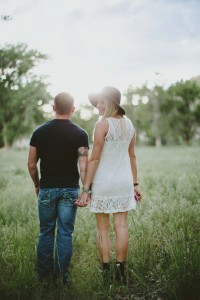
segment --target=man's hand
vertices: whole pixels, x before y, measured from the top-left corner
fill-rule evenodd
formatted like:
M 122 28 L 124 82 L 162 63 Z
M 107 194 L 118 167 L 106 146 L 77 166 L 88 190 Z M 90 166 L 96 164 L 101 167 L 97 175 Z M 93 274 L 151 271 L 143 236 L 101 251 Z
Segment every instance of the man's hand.
M 39 190 L 39 178 L 37 166 L 38 159 L 37 152 L 37 148 L 32 146 L 30 146 L 28 158 L 28 167 L 29 173 L 35 186 L 35 191 L 37 196 L 38 196 Z
M 37 197 L 38 197 L 39 191 L 39 186 L 38 186 L 36 187 L 35 188 L 35 192 Z

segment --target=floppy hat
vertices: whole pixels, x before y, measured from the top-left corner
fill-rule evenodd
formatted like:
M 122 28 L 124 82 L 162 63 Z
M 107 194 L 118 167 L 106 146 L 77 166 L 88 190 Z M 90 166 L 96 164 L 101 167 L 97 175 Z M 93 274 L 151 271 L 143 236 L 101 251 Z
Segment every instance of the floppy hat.
M 110 99 L 117 105 L 119 109 L 119 113 L 123 115 L 125 115 L 125 111 L 120 105 L 121 98 L 121 94 L 119 90 L 114 87 L 109 86 L 105 86 L 99 93 L 92 93 L 88 95 L 89 100 L 91 104 L 95 107 L 97 106 L 97 103 L 99 99 L 100 98 L 104 97 L 104 96 L 109 98 Z

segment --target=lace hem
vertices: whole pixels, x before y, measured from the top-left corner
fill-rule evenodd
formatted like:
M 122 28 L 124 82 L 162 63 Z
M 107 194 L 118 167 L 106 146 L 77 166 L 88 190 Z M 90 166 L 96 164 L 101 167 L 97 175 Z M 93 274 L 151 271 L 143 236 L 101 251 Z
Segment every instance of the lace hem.
M 96 213 L 108 213 L 123 212 L 135 209 L 136 205 L 136 203 L 133 196 L 126 196 L 124 197 L 112 197 L 114 198 L 108 197 L 92 197 L 91 201 L 90 202 L 90 211 Z

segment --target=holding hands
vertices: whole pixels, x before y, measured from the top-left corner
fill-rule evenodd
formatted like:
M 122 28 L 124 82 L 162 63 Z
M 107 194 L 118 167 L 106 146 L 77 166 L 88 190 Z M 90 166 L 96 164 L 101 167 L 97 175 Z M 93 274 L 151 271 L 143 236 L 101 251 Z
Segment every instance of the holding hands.
M 76 206 L 83 207 L 87 206 L 90 200 L 91 194 L 91 190 L 88 188 L 83 187 L 82 190 L 82 191 L 75 203 Z

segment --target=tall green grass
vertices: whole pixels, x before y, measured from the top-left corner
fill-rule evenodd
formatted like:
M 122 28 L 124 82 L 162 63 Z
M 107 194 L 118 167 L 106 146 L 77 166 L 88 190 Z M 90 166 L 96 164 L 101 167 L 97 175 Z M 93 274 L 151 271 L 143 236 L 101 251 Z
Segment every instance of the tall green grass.
M 114 279 L 110 284 L 104 285 L 101 272 L 100 273 L 96 247 L 95 224 L 95 216 L 86 208 L 78 210 L 74 235 L 74 254 L 70 268 L 72 280 L 70 287 L 63 286 L 62 283 L 45 285 L 38 282 L 35 270 L 35 253 L 38 235 L 37 201 L 34 192 L 33 187 L 26 168 L 27 151 L 0 150 L 0 299 L 27 299 L 31 300 L 42 299 L 132 299 L 140 300 L 145 299 L 174 299 L 195 300 L 200 299 L 200 148 L 173 147 L 157 149 L 153 148 L 137 148 L 137 157 L 140 183 L 143 191 L 143 200 L 136 210 L 129 213 L 129 229 L 130 237 L 127 261 L 127 284 L 121 288 Z M 115 261 L 114 244 L 114 234 L 111 230 L 111 237 L 113 244 L 112 261 Z M 114 272 L 113 265 L 111 271 Z

